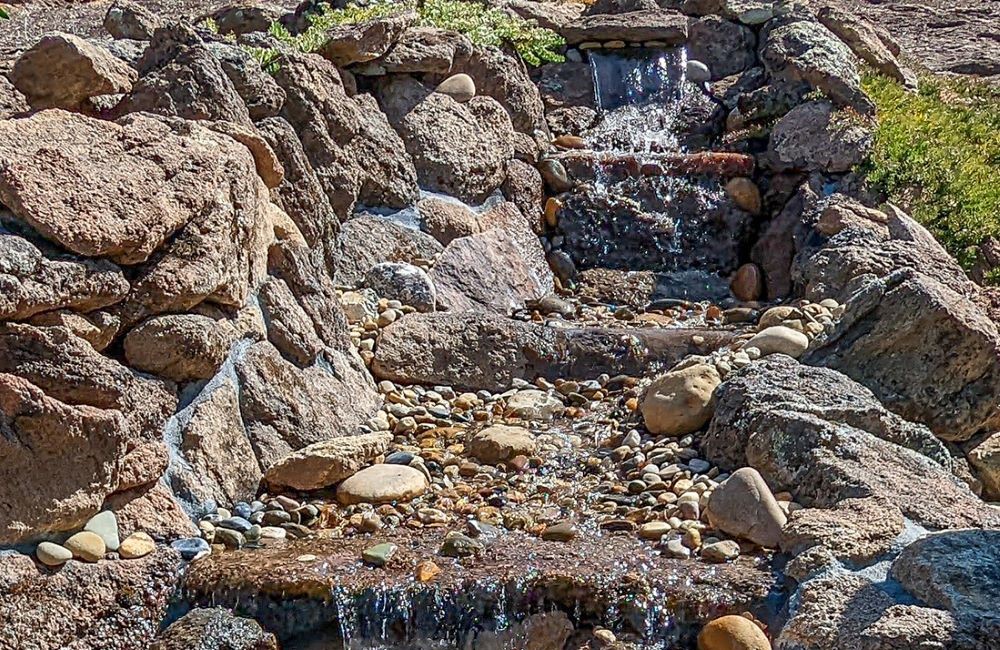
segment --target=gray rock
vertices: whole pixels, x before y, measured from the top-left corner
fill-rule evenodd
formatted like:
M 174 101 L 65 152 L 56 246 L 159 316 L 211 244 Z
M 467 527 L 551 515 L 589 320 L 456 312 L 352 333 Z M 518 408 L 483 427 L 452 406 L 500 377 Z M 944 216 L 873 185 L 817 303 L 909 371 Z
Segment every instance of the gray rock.
M 751 468 L 742 468 L 732 473 L 730 477 L 712 492 L 708 505 L 707 516 L 712 525 L 726 533 L 748 540 L 765 547 L 777 548 L 781 539 L 781 530 L 786 521 L 786 517 L 759 472 Z
M 710 16 L 691 21 L 688 28 L 688 57 L 704 64 L 711 73 L 708 79 L 693 79 L 689 71 L 688 78 L 692 81 L 709 81 L 721 79 L 741 72 L 753 66 L 756 62 L 756 37 L 751 29 L 739 24 L 714 16 Z
M 351 219 L 343 225 L 339 240 L 342 256 L 336 277 L 337 283 L 356 287 L 361 285 L 369 271 L 377 264 L 385 262 L 399 262 L 410 263 L 419 258 L 431 260 L 444 249 L 434 238 L 427 234 L 379 216 L 363 214 Z
M 774 170 L 794 169 L 806 171 L 845 172 L 863 161 L 872 144 L 872 133 L 868 125 L 835 108 L 830 102 L 822 100 L 805 103 L 793 109 L 781 118 L 771 131 L 766 161 Z
M 275 637 L 263 629 L 254 619 L 235 616 L 230 610 L 221 608 L 200 608 L 191 610 L 164 630 L 156 641 L 150 646 L 150 650 L 277 650 L 279 646 Z
M 435 310 L 437 300 L 435 286 L 428 274 L 417 266 L 403 262 L 383 262 L 373 266 L 367 273 L 363 284 L 374 291 L 382 298 L 399 301 L 414 308 L 420 312 L 431 312 Z
M 630 42 L 661 41 L 668 45 L 682 44 L 688 36 L 687 18 L 681 14 L 656 8 L 613 14 L 600 14 L 584 16 L 563 25 L 561 32 L 567 43 L 571 45 L 592 41 L 601 42 L 619 40 Z
M 171 547 L 179 553 L 184 560 L 191 561 L 203 554 L 207 554 L 211 552 L 211 548 L 206 540 L 196 537 L 184 538 L 176 540 L 171 543 Z
M 117 551 L 120 545 L 120 539 L 117 519 L 113 511 L 105 510 L 91 517 L 84 526 L 83 530 L 95 533 L 101 537 L 108 551 Z

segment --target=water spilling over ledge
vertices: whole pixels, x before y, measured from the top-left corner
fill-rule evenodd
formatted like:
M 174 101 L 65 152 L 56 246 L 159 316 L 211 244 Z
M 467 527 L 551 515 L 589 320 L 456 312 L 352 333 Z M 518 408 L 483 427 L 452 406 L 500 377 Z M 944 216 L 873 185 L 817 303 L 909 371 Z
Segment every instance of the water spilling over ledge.
M 733 564 L 715 565 L 666 558 L 629 535 L 592 531 L 569 543 L 548 542 L 517 532 L 506 533 L 494 540 L 480 557 L 457 560 L 435 555 L 444 533 L 440 528 L 420 531 L 396 531 L 391 538 L 400 548 L 392 563 L 379 570 L 361 564 L 361 550 L 383 540 L 376 537 L 299 541 L 211 556 L 193 565 L 184 583 L 185 599 L 194 606 L 225 605 L 256 619 L 287 641 L 286 647 L 321 638 L 325 643 L 311 647 L 337 648 L 347 640 L 395 644 L 422 638 L 449 641 L 448 647 L 460 647 L 478 634 L 503 630 L 533 614 L 554 610 L 564 611 L 576 627 L 604 626 L 648 649 L 687 647 L 701 621 L 729 612 L 750 611 L 767 618 L 775 579 L 766 559 L 743 557 Z M 423 583 L 414 580 L 414 565 L 430 556 L 443 569 L 433 582 Z

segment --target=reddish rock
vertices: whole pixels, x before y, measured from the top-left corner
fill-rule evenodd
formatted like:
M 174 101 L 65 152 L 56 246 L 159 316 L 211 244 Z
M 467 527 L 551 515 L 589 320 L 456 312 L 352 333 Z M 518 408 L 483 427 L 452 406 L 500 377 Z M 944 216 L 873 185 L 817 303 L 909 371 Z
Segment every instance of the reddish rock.
M 758 300 L 763 295 L 763 275 L 759 267 L 753 263 L 747 263 L 738 268 L 730 282 L 730 288 L 734 296 L 739 300 L 745 302 L 750 302 Z

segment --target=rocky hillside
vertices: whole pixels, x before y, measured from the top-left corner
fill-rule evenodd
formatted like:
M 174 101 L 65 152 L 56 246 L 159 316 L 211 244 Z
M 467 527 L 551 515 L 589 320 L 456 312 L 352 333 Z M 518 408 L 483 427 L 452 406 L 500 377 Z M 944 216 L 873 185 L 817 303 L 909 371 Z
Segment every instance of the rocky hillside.
M 875 192 L 857 171 L 868 155 L 879 114 L 860 84 L 866 65 L 905 89 L 915 87 L 910 53 L 882 28 L 845 9 L 768 2 L 601 0 L 590 5 L 512 0 L 489 6 L 452 0 L 354 5 L 256 3 L 114 3 L 15 4 L 0 41 L 9 55 L 0 68 L 0 637 L 2 649 L 371 647 L 800 649 L 991 648 L 1000 634 L 1000 573 L 1000 341 L 993 296 L 973 281 L 923 227 Z M 992 69 L 943 65 L 942 69 L 990 76 Z

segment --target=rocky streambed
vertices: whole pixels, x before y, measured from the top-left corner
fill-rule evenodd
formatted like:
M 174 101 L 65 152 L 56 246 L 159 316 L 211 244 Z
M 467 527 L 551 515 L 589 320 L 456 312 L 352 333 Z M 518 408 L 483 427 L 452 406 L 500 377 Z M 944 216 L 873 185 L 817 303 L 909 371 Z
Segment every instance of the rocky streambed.
M 159 16 L 138 3 L 116 0 L 104 16 L 105 38 L 51 33 L 0 65 L 0 604 L 0 648 L 224 648 L 789 649 L 994 648 L 999 634 L 997 554 L 1000 523 L 1000 341 L 994 290 L 976 285 L 917 222 L 873 193 L 854 169 L 866 156 L 876 115 L 858 83 L 862 64 L 909 83 L 890 36 L 850 14 L 787 3 L 600 1 L 589 5 L 508 0 L 489 15 L 548 28 L 561 60 L 528 67 L 508 42 L 485 44 L 466 24 L 441 22 L 449 7 L 378 4 L 364 8 L 227 4 L 200 16 Z

